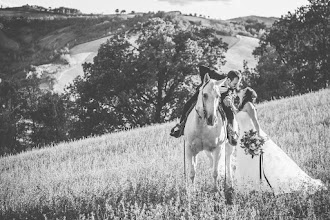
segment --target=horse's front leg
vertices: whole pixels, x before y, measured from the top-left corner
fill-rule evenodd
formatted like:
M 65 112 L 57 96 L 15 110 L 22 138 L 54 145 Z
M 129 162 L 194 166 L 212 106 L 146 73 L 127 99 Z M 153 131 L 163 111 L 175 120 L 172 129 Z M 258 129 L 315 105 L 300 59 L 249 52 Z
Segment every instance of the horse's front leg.
M 190 180 L 191 178 L 192 183 L 194 183 L 195 174 L 196 170 L 197 162 L 197 155 L 193 154 L 192 149 L 191 151 L 191 147 L 189 144 L 186 148 L 186 152 L 187 166 L 189 174 Z
M 209 151 L 205 151 L 206 156 L 209 158 L 209 162 L 210 168 L 213 168 L 213 160 L 212 153 Z
M 212 153 L 213 153 L 213 172 L 214 186 L 216 189 L 217 183 L 218 171 L 218 167 L 220 158 L 221 146 L 217 146 L 219 147 L 216 147 Z

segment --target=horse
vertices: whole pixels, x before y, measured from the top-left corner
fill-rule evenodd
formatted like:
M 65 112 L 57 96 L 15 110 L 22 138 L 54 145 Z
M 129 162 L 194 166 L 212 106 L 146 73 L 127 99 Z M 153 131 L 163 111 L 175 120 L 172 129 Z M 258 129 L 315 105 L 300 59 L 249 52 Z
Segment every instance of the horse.
M 198 99 L 194 108 L 188 115 L 184 132 L 184 136 L 186 144 L 185 147 L 185 155 L 187 159 L 187 166 L 190 179 L 194 183 L 197 161 L 197 156 L 199 152 L 204 151 L 208 157 L 213 171 L 214 186 L 216 189 L 216 183 L 219 171 L 218 167 L 221 154 L 221 150 L 225 147 L 227 140 L 227 134 L 226 130 L 227 122 L 224 117 L 224 113 L 220 104 L 221 95 L 219 88 L 222 86 L 226 79 L 218 81 L 210 78 L 208 73 L 204 76 L 202 85 L 199 89 Z M 226 159 L 225 165 L 229 173 L 230 160 Z M 232 148 L 228 151 L 225 151 L 228 158 L 232 152 Z M 231 179 L 231 171 L 229 177 Z

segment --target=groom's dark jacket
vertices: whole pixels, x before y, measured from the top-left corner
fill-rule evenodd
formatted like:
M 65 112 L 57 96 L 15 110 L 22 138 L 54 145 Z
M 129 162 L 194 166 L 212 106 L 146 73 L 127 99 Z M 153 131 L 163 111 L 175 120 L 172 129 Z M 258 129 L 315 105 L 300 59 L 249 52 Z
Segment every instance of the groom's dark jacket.
M 208 73 L 211 79 L 220 80 L 221 80 L 227 77 L 227 75 L 218 73 L 217 71 L 211 68 L 204 66 L 199 66 L 199 71 L 202 83 L 198 86 L 197 91 L 199 90 L 200 86 L 202 85 L 205 74 Z M 223 101 L 225 97 L 232 94 L 234 90 L 230 88 L 229 88 L 227 92 L 221 94 L 221 100 Z

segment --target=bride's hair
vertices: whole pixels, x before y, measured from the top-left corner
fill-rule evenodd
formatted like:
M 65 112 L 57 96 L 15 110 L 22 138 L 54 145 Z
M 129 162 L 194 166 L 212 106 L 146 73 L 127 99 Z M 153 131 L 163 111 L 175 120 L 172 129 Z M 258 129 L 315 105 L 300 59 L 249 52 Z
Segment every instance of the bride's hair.
M 242 103 L 239 108 L 240 111 L 244 106 L 246 103 L 251 102 L 253 104 L 255 104 L 257 96 L 257 94 L 252 88 L 248 87 L 247 86 L 246 91 L 243 98 Z

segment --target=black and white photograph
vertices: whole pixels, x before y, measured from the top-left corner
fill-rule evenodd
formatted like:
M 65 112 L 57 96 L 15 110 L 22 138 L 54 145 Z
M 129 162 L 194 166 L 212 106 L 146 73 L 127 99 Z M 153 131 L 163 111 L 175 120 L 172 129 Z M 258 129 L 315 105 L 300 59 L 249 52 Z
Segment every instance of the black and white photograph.
M 87 1 L 71 0 L 0 0 L 0 220 L 145 220 L 176 219 L 180 220 L 295 219 L 330 219 L 330 0 L 101 0 Z

